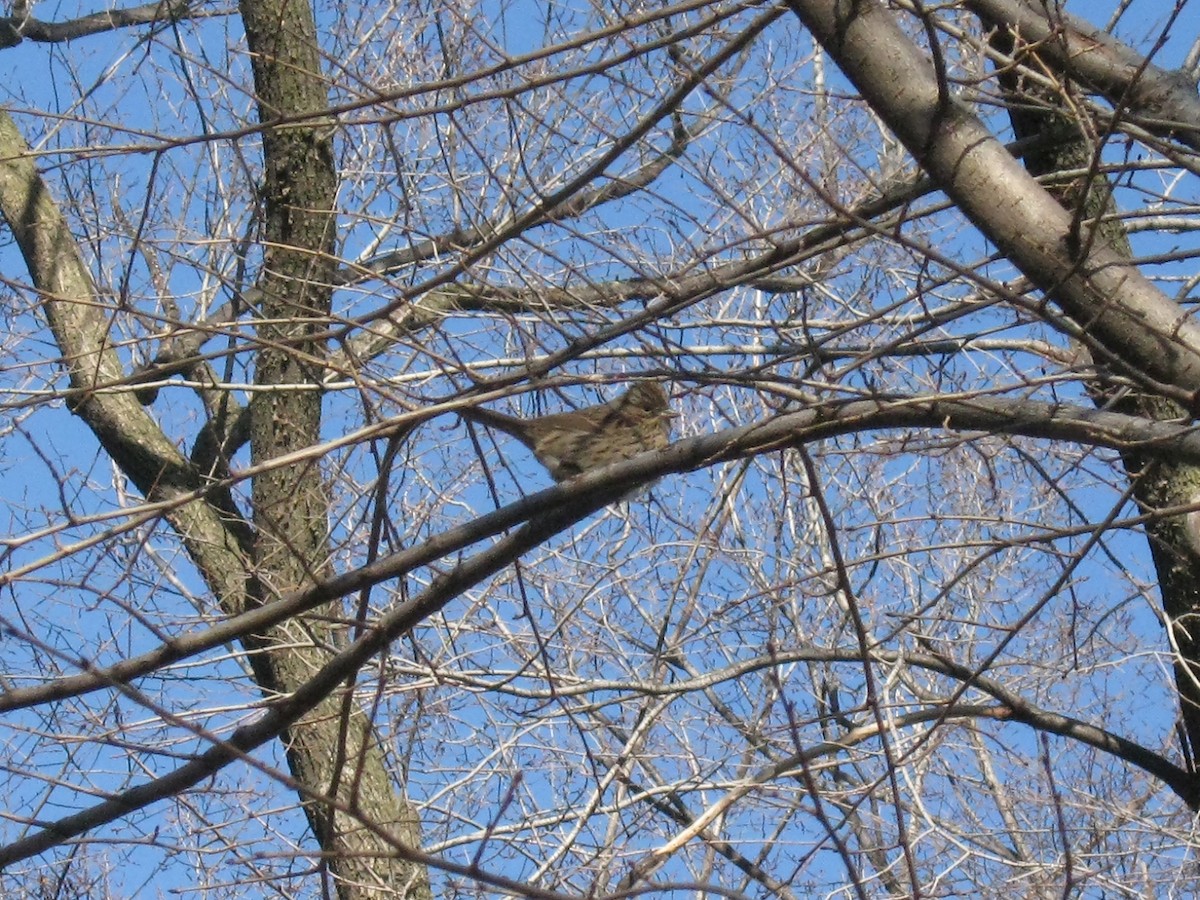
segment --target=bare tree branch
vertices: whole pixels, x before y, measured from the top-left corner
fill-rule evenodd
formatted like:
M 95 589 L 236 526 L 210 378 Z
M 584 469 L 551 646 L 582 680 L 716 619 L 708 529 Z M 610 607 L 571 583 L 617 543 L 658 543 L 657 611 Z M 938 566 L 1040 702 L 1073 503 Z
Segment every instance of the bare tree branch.
M 28 16 L 17 15 L 0 18 L 0 48 L 14 47 L 26 40 L 42 43 L 60 43 L 132 26 L 173 22 L 192 19 L 231 15 L 232 10 L 191 10 L 191 0 L 159 0 L 136 7 L 105 11 L 61 22 L 47 22 Z

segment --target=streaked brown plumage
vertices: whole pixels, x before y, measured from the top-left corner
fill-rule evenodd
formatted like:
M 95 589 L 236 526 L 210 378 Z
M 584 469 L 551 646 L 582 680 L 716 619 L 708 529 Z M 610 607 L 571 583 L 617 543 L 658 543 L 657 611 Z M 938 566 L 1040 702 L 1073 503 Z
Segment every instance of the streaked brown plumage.
M 670 437 L 670 421 L 676 414 L 669 409 L 667 395 L 659 385 L 640 382 L 620 396 L 606 403 L 567 412 L 528 419 L 518 418 L 483 408 L 463 408 L 458 411 L 463 418 L 506 432 L 528 447 L 556 481 L 563 481 L 589 469 L 603 467 L 650 450 L 666 447 Z

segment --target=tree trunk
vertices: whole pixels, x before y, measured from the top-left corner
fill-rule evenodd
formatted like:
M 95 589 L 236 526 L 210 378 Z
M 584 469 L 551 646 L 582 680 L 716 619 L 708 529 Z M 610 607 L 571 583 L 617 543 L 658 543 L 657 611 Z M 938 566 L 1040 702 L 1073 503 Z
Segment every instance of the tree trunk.
M 282 0 L 245 0 L 240 7 L 252 56 L 264 147 L 265 257 L 261 280 L 260 324 L 255 380 L 260 387 L 312 385 L 314 390 L 259 390 L 251 403 L 251 460 L 256 466 L 317 444 L 320 439 L 324 342 L 319 336 L 328 326 L 333 284 L 337 183 L 327 109 L 327 94 L 311 6 Z M 372 725 L 349 697 L 331 696 L 287 733 L 288 759 L 304 791 L 307 816 L 338 880 L 339 894 L 345 898 L 429 895 L 427 875 L 396 855 L 395 846 L 414 848 L 420 843 L 417 822 L 393 785 Z M 269 468 L 253 482 L 254 575 L 271 595 L 300 588 L 329 574 L 328 495 L 321 467 L 312 459 Z M 257 677 L 268 692 L 288 693 L 304 682 L 325 661 L 335 640 L 330 624 L 342 616 L 340 601 L 264 635 L 267 652 L 252 656 Z
M 1010 68 L 1000 75 L 1000 83 L 1009 95 L 1009 116 L 1017 139 L 1039 139 L 1023 156 L 1027 169 L 1037 177 L 1083 172 L 1047 182 L 1047 189 L 1076 218 L 1079 242 L 1098 241 L 1128 260 L 1133 256 L 1127 232 L 1116 215 L 1112 183 L 1094 169 L 1101 147 L 1087 123 L 1071 116 L 1067 109 L 1082 109 L 1082 104 L 1066 104 L 1066 98 L 1019 76 Z M 1195 748 L 1200 747 L 1200 515 L 1153 517 L 1145 526 L 1170 631 L 1188 766 L 1194 768 Z M 1157 460 L 1140 453 L 1126 452 L 1121 455 L 1138 505 L 1146 513 L 1200 501 L 1200 467 Z M 1102 365 L 1093 398 L 1100 407 L 1158 420 L 1186 421 L 1190 415 L 1179 403 L 1146 391 L 1113 384 Z M 1023 48 L 1009 26 L 992 22 L 991 45 L 1005 55 L 1036 66 L 1033 52 Z

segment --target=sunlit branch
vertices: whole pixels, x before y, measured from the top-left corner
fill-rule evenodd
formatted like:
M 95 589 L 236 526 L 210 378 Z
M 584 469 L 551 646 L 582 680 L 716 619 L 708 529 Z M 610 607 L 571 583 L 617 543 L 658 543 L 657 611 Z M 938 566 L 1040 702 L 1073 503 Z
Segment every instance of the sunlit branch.
M 156 650 L 106 668 L 0 694 L 0 712 L 96 690 L 137 677 L 246 635 L 256 633 L 331 600 L 405 575 L 416 568 L 445 557 L 553 508 L 572 508 L 583 501 L 589 504 L 579 519 L 605 503 L 588 500 L 598 490 L 617 497 L 634 485 L 649 483 L 672 472 L 682 472 L 750 456 L 814 443 L 837 435 L 893 428 L 925 428 L 1012 434 L 1157 454 L 1176 460 L 1200 461 L 1200 434 L 1193 427 L 1061 404 L 990 398 L 960 399 L 897 397 L 888 399 L 844 401 L 786 414 L 743 427 L 679 441 L 670 448 L 577 477 L 447 531 L 411 549 L 396 553 L 225 621 L 204 631 L 179 637 Z
M 163 0 L 135 7 L 107 11 L 60 22 L 48 22 L 28 16 L 16 15 L 0 18 L 0 49 L 16 46 L 25 40 L 43 43 L 59 43 L 134 26 L 212 17 L 223 17 L 232 14 L 233 10 L 190 10 L 191 0 Z M 14 12 L 19 5 L 14 3 Z

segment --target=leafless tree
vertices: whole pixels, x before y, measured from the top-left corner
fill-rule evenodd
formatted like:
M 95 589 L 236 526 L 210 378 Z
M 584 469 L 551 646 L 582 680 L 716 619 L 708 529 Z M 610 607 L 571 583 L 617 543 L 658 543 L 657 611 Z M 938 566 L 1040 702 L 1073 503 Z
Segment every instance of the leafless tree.
M 3 741 L 0 891 L 11 897 L 228 897 L 637 896 L 1184 896 L 1196 891 L 1193 820 L 1200 807 L 1200 580 L 1200 326 L 1193 321 L 1200 110 L 1187 0 L 1128 0 L 1104 23 L 1093 5 L 1007 0 L 811 0 L 537 5 L 515 0 L 327 4 L 242 0 L 237 6 L 172 1 L 110 11 L 13 5 L 0 33 L 14 68 L 0 113 L 0 212 L 6 224 L 0 474 L 8 515 L 0 542 L 0 737 Z M 555 483 L 519 442 L 455 414 L 476 404 L 530 417 L 607 401 L 639 381 L 666 387 L 678 415 L 673 446 Z

